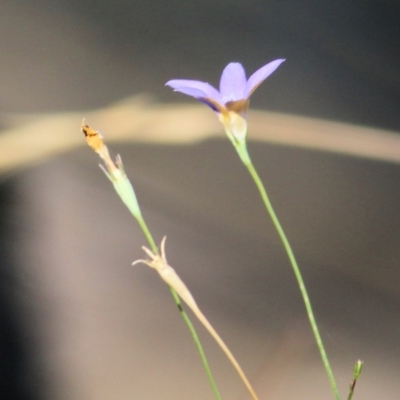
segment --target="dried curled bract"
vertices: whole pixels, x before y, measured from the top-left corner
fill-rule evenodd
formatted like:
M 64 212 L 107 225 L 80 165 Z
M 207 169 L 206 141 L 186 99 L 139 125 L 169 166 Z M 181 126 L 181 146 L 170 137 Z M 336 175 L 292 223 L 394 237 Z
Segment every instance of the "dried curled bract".
M 147 254 L 151 258 L 148 260 L 139 260 L 135 261 L 132 265 L 139 263 L 143 263 L 156 270 L 164 281 L 172 288 L 177 292 L 177 293 L 185 302 L 191 309 L 198 307 L 193 297 L 188 289 L 184 283 L 173 268 L 168 264 L 165 254 L 165 247 L 166 237 L 164 236 L 161 243 L 161 255 L 155 254 L 149 249 L 144 246 L 141 247 Z
M 156 254 L 144 246 L 142 248 L 150 258 L 149 260 L 137 260 L 132 265 L 143 263 L 156 270 L 164 281 L 171 287 L 188 306 L 216 341 L 229 359 L 243 381 L 248 390 L 251 395 L 253 400 L 258 400 L 257 396 L 239 364 L 227 346 L 198 307 L 193 297 L 184 283 L 180 278 L 172 267 L 168 264 L 165 253 L 165 245 L 166 237 L 164 237 L 161 243 L 161 254 Z

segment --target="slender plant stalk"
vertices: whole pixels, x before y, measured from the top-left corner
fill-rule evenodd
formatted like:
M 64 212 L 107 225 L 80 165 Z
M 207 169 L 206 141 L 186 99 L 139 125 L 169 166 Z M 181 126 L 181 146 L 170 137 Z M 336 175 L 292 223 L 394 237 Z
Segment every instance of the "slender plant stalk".
M 254 166 L 248 153 L 246 143 L 235 144 L 236 151 L 237 150 L 242 161 L 244 163 L 253 179 L 259 191 L 265 206 L 272 220 L 285 249 L 289 259 L 300 289 L 314 336 L 327 374 L 336 400 L 340 400 L 341 399 L 333 373 L 322 340 L 314 315 L 311 304 L 302 276 L 301 272 L 291 247 L 282 227 L 273 208 L 263 184 Z
M 250 383 L 247 378 L 240 365 L 235 358 L 225 343 L 201 311 L 197 306 L 191 308 L 200 321 L 201 321 L 208 331 L 216 341 L 224 352 L 238 373 L 240 377 L 244 383 L 251 396 L 253 400 L 258 400 L 258 397 Z
M 181 297 L 219 345 L 230 361 L 240 376 L 251 396 L 253 400 L 258 400 L 258 397 L 246 376 L 241 367 L 225 343 L 209 322 L 200 309 L 185 285 L 186 292 L 179 292 L 179 289 L 175 290 L 167 281 L 168 284 L 177 306 L 190 330 L 206 370 L 207 375 L 209 379 L 215 395 L 219 400 L 219 393 L 212 376 L 207 360 L 196 332 L 189 318 L 183 308 L 180 299 Z M 151 247 L 151 249 L 154 254 L 151 256 L 159 255 L 159 252 L 151 234 L 143 217 L 140 210 L 134 215 L 138 222 Z
M 156 270 L 159 274 L 161 278 L 186 304 L 192 311 L 203 325 L 217 342 L 238 373 L 249 392 L 253 400 L 259 400 L 255 392 L 239 364 L 224 342 L 201 311 L 190 291 L 174 269 L 168 264 L 165 253 L 165 245 L 166 237 L 164 237 L 160 248 L 161 254 L 156 254 L 144 246 L 141 247 L 150 258 L 146 260 L 139 259 L 132 264 L 142 263 Z
M 202 361 L 205 370 L 211 386 L 215 396 L 217 400 L 221 400 L 220 394 L 218 388 L 214 379 L 207 359 L 199 338 L 195 329 L 189 317 L 185 311 L 183 307 L 179 296 L 173 288 L 169 286 L 172 295 L 180 313 L 190 331 Z M 157 247 L 145 221 L 141 213 L 140 216 L 136 215 L 135 216 L 154 254 L 160 254 Z
M 352 400 L 354 393 L 355 387 L 358 379 L 362 371 L 363 365 L 363 361 L 359 360 L 356 363 L 354 368 L 353 379 L 350 384 L 349 388 L 349 392 L 347 400 Z
M 139 224 L 141 229 L 147 240 L 152 250 L 155 254 L 159 254 L 158 249 L 153 238 L 149 229 L 142 215 L 141 214 L 136 216 L 135 217 Z
M 105 163 L 100 165 L 105 174 L 111 181 L 118 195 L 134 217 L 138 222 L 152 250 L 155 254 L 159 254 L 157 247 L 146 223 L 142 215 L 133 187 L 125 173 L 120 155 L 118 155 L 115 162 L 111 158 L 107 146 L 104 144 L 103 137 L 100 132 L 93 129 L 83 121 L 81 129 L 85 136 L 88 144 L 100 157 Z M 180 298 L 174 289 L 170 288 L 172 295 L 181 315 L 188 327 L 194 340 L 202 361 L 205 370 L 215 396 L 217 400 L 221 400 L 218 388 L 212 375 L 211 370 L 200 341 L 195 329 L 184 309 L 181 303 Z

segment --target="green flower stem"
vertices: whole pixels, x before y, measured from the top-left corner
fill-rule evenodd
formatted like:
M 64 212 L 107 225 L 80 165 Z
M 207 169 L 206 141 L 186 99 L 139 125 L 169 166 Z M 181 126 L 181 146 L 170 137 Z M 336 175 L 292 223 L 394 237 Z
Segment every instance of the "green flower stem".
M 120 171 L 122 173 L 115 176 L 106 171 L 105 172 L 113 184 L 116 191 L 124 203 L 138 222 L 154 254 L 160 254 L 151 233 L 143 217 L 133 188 L 123 169 L 122 162 L 119 163 Z M 189 317 L 183 307 L 180 298 L 174 289 L 170 287 L 170 290 L 180 313 L 187 326 L 190 331 L 200 356 L 208 378 L 216 399 L 221 400 L 218 388 L 212 374 L 209 364 L 197 333 Z
M 216 399 L 221 400 L 221 397 L 217 386 L 213 376 L 207 359 L 199 338 L 193 325 L 187 314 L 181 305 L 181 301 L 178 295 L 174 289 L 170 287 L 170 290 L 178 308 L 181 314 L 191 333 L 201 359 L 208 378 Z
M 158 249 L 153 238 L 147 225 L 141 213 L 139 215 L 135 216 L 143 233 L 145 236 L 154 254 L 159 254 Z
M 189 317 L 185 311 L 183 307 L 179 296 L 173 288 L 169 287 L 172 295 L 180 313 L 190 331 L 202 361 L 205 370 L 213 391 L 215 396 L 217 400 L 221 400 L 218 388 L 214 379 L 207 359 L 199 338 L 195 329 Z M 156 245 L 145 221 L 141 214 L 135 216 L 154 254 L 159 254 L 158 249 Z
M 241 142 L 239 143 L 235 143 L 235 147 L 243 163 L 244 163 L 253 179 L 259 191 L 265 206 L 272 220 L 285 249 L 289 259 L 300 289 L 305 305 L 311 327 L 327 374 L 336 399 L 337 400 L 341 399 L 329 361 L 322 341 L 314 315 L 309 297 L 298 265 L 295 257 L 288 240 L 272 206 L 264 186 L 249 156 L 245 142 Z
M 363 361 L 359 360 L 358 360 L 355 365 L 352 382 L 350 384 L 349 388 L 349 392 L 347 400 L 352 400 L 354 393 L 355 387 L 358 379 L 362 371 L 363 365 Z

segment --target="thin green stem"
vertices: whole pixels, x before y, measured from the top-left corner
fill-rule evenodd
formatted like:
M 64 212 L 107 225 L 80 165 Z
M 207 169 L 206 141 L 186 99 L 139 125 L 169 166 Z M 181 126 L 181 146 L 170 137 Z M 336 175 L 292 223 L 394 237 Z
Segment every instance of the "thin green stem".
M 125 173 L 124 170 L 121 158 L 117 157 L 117 167 L 110 159 L 108 166 L 102 168 L 106 175 L 113 184 L 114 188 L 121 199 L 138 222 L 154 254 L 160 254 L 151 233 L 142 215 L 138 201 L 132 185 Z M 202 361 L 205 370 L 211 385 L 212 389 L 217 400 L 221 400 L 221 398 L 203 349 L 201 343 L 194 327 L 184 309 L 181 303 L 180 298 L 174 289 L 170 288 L 172 295 L 181 315 L 189 329 L 194 340 Z
M 243 163 L 244 163 L 253 179 L 259 191 L 265 206 L 271 218 L 281 240 L 286 251 L 296 278 L 304 301 L 310 324 L 327 374 L 336 399 L 337 400 L 341 399 L 336 383 L 322 340 L 314 315 L 309 297 L 298 265 L 290 244 L 273 208 L 263 184 L 251 160 L 245 143 L 240 143 L 235 146 Z
M 196 346 L 204 367 L 207 376 L 215 396 L 216 400 L 222 400 L 217 386 L 213 376 L 207 359 L 199 338 L 195 329 L 189 317 L 185 311 L 181 302 L 180 298 L 176 292 L 173 288 L 169 287 L 177 307 L 191 334 Z M 160 254 L 154 240 L 148 227 L 141 213 L 138 215 L 134 215 L 138 222 L 152 250 L 154 254 Z
M 178 308 L 181 314 L 191 333 L 201 359 L 208 378 L 216 399 L 221 400 L 220 394 L 218 388 L 214 379 L 207 359 L 199 338 L 193 325 L 187 314 L 183 308 L 180 299 L 178 295 L 174 289 L 170 287 L 170 290 Z
M 141 229 L 145 236 L 154 254 L 159 254 L 158 249 L 153 238 L 149 229 L 142 215 L 138 216 L 136 216 L 136 218 L 139 224 Z
M 355 365 L 352 382 L 350 383 L 349 392 L 347 400 L 352 400 L 354 393 L 355 387 L 358 379 L 362 371 L 363 365 L 363 361 L 359 360 L 358 360 Z

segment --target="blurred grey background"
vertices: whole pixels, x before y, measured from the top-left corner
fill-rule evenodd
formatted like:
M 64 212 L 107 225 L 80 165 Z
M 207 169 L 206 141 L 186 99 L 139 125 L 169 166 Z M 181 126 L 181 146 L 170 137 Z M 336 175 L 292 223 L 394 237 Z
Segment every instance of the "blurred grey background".
M 0 125 L 7 128 L 9 114 L 32 113 L 88 112 L 136 94 L 147 93 L 163 104 L 190 100 L 163 87 L 170 78 L 196 78 L 217 85 L 223 67 L 231 61 L 241 61 L 249 74 L 272 59 L 284 57 L 287 61 L 253 94 L 252 107 L 399 131 L 400 127 L 400 4 L 393 1 L 218 1 L 43 1 L 21 2 L 0 0 Z M 212 394 L 189 335 L 174 306 L 167 289 L 153 271 L 144 266 L 129 267 L 133 260 L 144 256 L 139 247 L 146 242 L 97 166 L 98 159 L 84 147 L 32 166 L 3 174 L 0 190 L 1 251 L 0 276 L 0 399 L 213 399 Z M 157 242 L 166 234 L 168 259 L 192 290 L 201 308 L 240 360 L 262 399 L 333 399 L 309 329 L 304 308 L 288 262 L 253 185 L 228 142 L 217 138 L 186 146 L 137 143 L 109 145 L 122 156 Z M 250 150 L 301 265 L 332 364 L 344 399 L 356 359 L 364 359 L 366 364 L 355 399 L 398 399 L 400 395 L 399 372 L 399 302 L 400 168 L 395 164 L 251 141 Z M 246 392 L 223 355 L 199 325 L 199 330 L 224 399 L 246 399 Z M 79 135 L 80 118 L 70 135 Z

